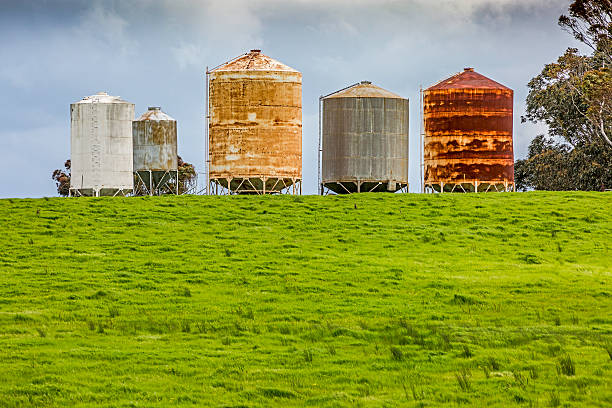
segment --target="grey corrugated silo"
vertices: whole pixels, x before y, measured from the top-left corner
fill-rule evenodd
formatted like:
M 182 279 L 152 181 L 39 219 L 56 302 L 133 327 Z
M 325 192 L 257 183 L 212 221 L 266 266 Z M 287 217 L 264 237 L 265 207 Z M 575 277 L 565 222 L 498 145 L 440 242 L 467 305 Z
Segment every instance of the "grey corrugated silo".
M 71 105 L 71 172 L 70 195 L 97 196 L 110 196 L 129 193 L 133 190 L 134 183 L 133 172 L 133 162 L 132 123 L 134 116 L 134 104 L 125 101 L 115 96 L 111 96 L 104 92 L 89 96 Z
M 165 193 L 176 193 L 178 185 L 176 181 L 178 177 L 177 170 L 177 121 L 162 111 L 160 107 L 149 107 L 147 111 L 132 123 L 134 172 L 136 177 L 136 193 L 153 195 Z
M 376 86 L 367 81 L 364 81 L 321 98 L 322 106 L 322 158 L 321 193 L 328 189 L 338 194 L 360 192 L 395 192 L 400 190 L 407 191 L 408 185 L 409 139 L 409 100 Z

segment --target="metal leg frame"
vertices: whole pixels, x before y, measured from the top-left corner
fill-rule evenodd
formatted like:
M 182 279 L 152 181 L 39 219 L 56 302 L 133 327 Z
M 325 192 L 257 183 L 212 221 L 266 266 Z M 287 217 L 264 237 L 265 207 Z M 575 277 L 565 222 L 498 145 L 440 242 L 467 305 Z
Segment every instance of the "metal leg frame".
M 495 183 L 490 183 L 479 181 L 474 182 L 454 183 L 446 183 L 442 182 L 438 183 L 424 183 L 424 192 L 430 194 L 440 194 L 445 192 L 444 189 L 445 186 L 452 186 L 450 192 L 451 193 L 465 193 L 469 192 L 464 188 L 464 184 L 468 184 L 474 186 L 474 193 L 484 192 L 482 193 L 495 192 L 516 192 L 515 184 L 507 181 Z M 483 191 L 478 188 L 483 184 L 487 184 L 487 188 Z M 440 189 L 436 190 L 436 185 Z
M 224 195 L 251 194 L 263 195 L 278 194 L 302 195 L 302 179 L 291 178 L 291 182 L 287 183 L 284 178 L 277 178 L 272 187 L 268 189 L 267 183 L 270 178 L 265 177 L 261 177 L 262 185 L 261 189 L 257 188 L 253 183 L 254 178 L 243 178 L 235 188 L 231 184 L 234 178 L 210 178 L 208 189 L 212 195 Z
M 352 181 L 350 182 L 334 182 L 338 185 L 343 189 L 346 194 L 351 194 L 364 192 L 361 188 L 365 181 Z M 322 183 L 320 186 L 321 195 L 325 196 L 329 195 L 333 195 L 337 194 L 324 184 Z M 378 182 L 374 186 L 365 192 L 372 192 L 376 190 L 380 186 L 386 184 L 385 182 Z M 357 187 L 357 191 L 355 192 L 350 191 L 346 186 L 347 183 L 353 184 Z M 402 193 L 408 193 L 408 184 L 403 185 L 397 192 Z

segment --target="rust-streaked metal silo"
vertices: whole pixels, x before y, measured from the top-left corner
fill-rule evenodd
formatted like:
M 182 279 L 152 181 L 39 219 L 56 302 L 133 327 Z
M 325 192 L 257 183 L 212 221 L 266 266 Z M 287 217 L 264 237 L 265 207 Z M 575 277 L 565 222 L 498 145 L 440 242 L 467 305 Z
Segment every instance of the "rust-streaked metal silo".
M 424 188 L 437 192 L 465 192 L 514 191 L 513 122 L 513 91 L 506 87 L 476 72 L 470 67 L 465 70 L 423 91 L 424 139 Z
M 137 194 L 144 194 L 155 195 L 165 193 L 176 193 L 178 175 L 177 150 L 177 121 L 162 111 L 160 107 L 149 107 L 147 111 L 132 123 L 134 172 L 136 177 L 135 188 Z
M 330 190 L 338 194 L 361 192 L 395 192 L 399 190 L 407 190 L 408 184 L 409 152 L 409 100 L 376 86 L 366 80 L 321 98 L 322 106 L 322 158 L 321 191 Z
M 133 165 L 133 159 L 132 122 L 134 118 L 134 104 L 125 101 L 116 96 L 111 96 L 104 92 L 100 92 L 94 95 L 86 97 L 75 103 L 71 104 L 71 168 L 70 195 L 79 196 L 107 196 L 124 195 L 132 192 L 134 186 Z
M 302 163 L 302 73 L 262 54 L 260 50 L 251 51 L 208 72 L 208 107 L 209 124 L 208 145 L 209 163 L 208 174 L 210 191 L 245 194 L 261 194 L 285 192 L 301 193 Z

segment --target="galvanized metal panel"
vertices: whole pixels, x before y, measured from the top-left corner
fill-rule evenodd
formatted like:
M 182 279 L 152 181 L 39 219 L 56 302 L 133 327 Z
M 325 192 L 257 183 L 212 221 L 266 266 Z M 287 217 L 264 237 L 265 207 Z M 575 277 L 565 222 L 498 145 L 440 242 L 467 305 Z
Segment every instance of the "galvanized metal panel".
M 158 108 L 153 107 L 132 123 L 133 135 L 133 149 L 134 171 L 173 171 L 177 169 L 177 122 Z
M 214 179 L 297 179 L 301 179 L 302 153 L 302 74 L 255 51 L 209 73 L 209 178 Z M 264 186 L 260 180 L 259 185 Z
M 339 187 L 337 183 L 382 183 L 386 186 L 381 191 L 394 191 L 408 184 L 409 152 L 409 101 L 384 90 L 375 92 L 371 89 L 363 90 L 353 90 L 349 88 L 348 92 L 342 91 L 342 96 L 332 95 L 323 99 L 322 152 L 322 183 L 337 193 L 345 192 L 344 187 Z M 363 83 L 357 87 L 365 88 Z
M 424 106 L 425 138 L 424 142 L 425 176 L 425 184 L 454 184 L 458 183 L 495 184 L 514 183 L 513 156 L 513 91 L 475 72 L 471 68 L 424 91 Z
M 105 93 L 98 93 L 71 105 L 71 189 L 76 190 L 83 195 L 113 195 L 120 190 L 133 190 L 133 161 L 132 122 L 134 118 L 134 104 L 124 101 L 117 97 L 111 96 Z

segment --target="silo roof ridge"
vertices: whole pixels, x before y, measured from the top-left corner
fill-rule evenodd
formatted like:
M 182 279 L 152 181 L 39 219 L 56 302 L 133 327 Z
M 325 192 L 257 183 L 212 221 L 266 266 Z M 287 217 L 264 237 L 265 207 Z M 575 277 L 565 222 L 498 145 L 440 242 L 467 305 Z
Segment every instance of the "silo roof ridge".
M 277 71 L 300 72 L 274 59 L 261 53 L 260 50 L 252 50 L 249 52 L 241 55 L 228 62 L 217 67 L 208 72 L 227 71 Z
M 74 103 L 130 103 L 124 100 L 123 100 L 118 96 L 112 96 L 105 92 L 99 92 L 94 95 L 84 97 L 79 101 Z
M 138 118 L 134 120 L 137 121 L 144 121 L 148 120 L 159 121 L 163 120 L 172 121 L 176 121 L 175 119 L 171 117 L 160 109 L 150 109 L 146 111 Z
M 425 90 L 427 91 L 431 90 L 454 89 L 498 89 L 511 90 L 511 89 L 475 71 L 471 68 L 466 68 L 464 71 L 457 73 L 446 79 L 440 81 Z
M 354 97 L 384 98 L 402 99 L 406 99 L 394 93 L 377 86 L 368 81 L 363 81 L 323 97 L 323 99 L 333 98 Z

